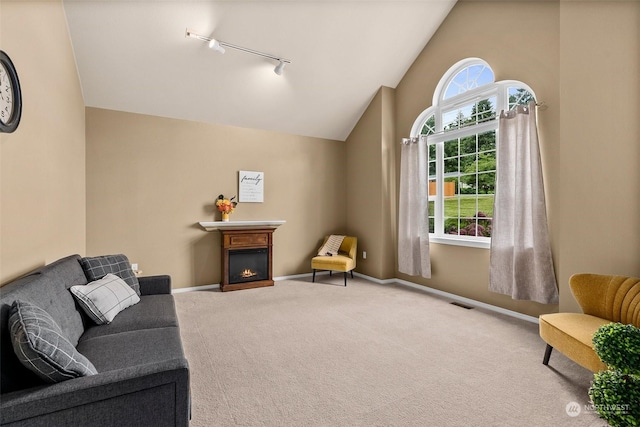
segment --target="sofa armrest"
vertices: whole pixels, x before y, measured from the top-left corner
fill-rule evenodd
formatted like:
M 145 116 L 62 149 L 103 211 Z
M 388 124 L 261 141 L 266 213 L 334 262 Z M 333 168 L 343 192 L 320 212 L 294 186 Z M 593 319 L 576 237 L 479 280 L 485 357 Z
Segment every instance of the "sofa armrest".
M 16 423 L 15 425 L 27 424 L 70 425 L 115 425 L 119 419 L 125 424 L 132 420 L 143 420 L 150 425 L 171 425 L 188 426 L 189 416 L 189 378 L 188 363 L 186 359 L 182 358 L 100 373 L 93 376 L 82 377 L 55 384 L 4 394 L 0 403 L 1 413 L 0 424 Z
M 154 276 L 147 276 L 139 277 L 138 279 L 140 286 L 141 295 L 169 294 L 171 293 L 171 277 L 168 275 L 158 275 Z

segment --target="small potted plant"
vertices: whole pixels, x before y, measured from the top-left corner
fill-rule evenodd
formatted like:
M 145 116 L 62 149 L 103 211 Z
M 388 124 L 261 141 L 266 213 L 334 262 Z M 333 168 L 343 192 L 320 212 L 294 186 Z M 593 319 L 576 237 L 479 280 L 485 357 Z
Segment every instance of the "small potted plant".
M 610 323 L 599 328 L 593 338 L 594 349 L 602 361 L 610 368 L 594 374 L 594 379 L 589 390 L 589 395 L 596 411 L 604 419 L 613 427 L 621 427 L 640 426 L 640 328 L 620 323 Z

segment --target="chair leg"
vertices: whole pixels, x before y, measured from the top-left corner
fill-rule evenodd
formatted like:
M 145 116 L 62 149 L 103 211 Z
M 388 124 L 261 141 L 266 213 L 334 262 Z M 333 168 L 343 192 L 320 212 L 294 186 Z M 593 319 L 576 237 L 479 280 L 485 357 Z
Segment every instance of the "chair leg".
M 312 282 L 315 282 L 316 269 L 313 269 L 313 271 Z
M 350 271 L 351 275 L 352 280 L 354 278 L 353 274 L 353 270 Z
M 329 275 L 332 276 L 332 270 L 329 270 Z
M 347 284 L 347 273 L 345 270 L 344 275 L 344 285 L 346 288 Z
M 551 345 L 547 344 L 543 360 L 543 365 L 548 365 L 551 353 L 552 353 L 553 348 Z

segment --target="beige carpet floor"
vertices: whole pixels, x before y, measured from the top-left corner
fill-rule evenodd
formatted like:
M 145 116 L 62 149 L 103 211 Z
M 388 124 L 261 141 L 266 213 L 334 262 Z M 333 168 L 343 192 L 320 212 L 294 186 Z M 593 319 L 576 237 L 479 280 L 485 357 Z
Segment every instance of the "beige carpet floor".
M 216 290 L 175 294 L 184 345 L 191 371 L 193 426 L 581 426 L 598 427 L 607 425 L 589 407 L 587 392 L 593 374 L 556 352 L 547 368 L 541 364 L 545 345 L 538 335 L 537 325 L 478 308 L 468 310 L 451 304 L 448 300 L 400 285 L 379 285 L 360 278 L 350 279 L 347 287 L 342 287 L 342 275 L 321 276 L 316 284 L 306 280 L 281 280 L 273 287 L 222 293 Z M 566 413 L 574 401 L 579 412 Z

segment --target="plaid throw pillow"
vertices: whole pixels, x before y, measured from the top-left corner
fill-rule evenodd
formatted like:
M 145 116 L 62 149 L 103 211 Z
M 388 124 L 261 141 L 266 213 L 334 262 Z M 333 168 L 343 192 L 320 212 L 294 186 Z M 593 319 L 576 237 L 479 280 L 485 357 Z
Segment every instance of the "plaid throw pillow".
M 28 302 L 14 301 L 9 311 L 9 320 L 8 324 L 14 351 L 21 363 L 45 381 L 55 383 L 82 376 L 96 375 L 97 371 L 93 364 L 77 350 L 65 336 L 60 328 L 51 316 L 44 310 Z
M 318 255 L 328 255 L 330 256 L 337 255 L 340 247 L 345 237 L 344 235 L 330 235 L 326 242 L 319 250 Z
M 118 313 L 128 307 L 138 303 L 141 300 L 131 287 L 120 278 L 110 273 L 99 280 L 90 283 L 86 285 L 80 285 L 72 286 L 70 290 L 80 305 L 90 318 L 98 325 L 109 324 L 115 317 Z
M 128 258 L 123 254 L 117 254 L 115 255 L 109 255 L 94 257 L 85 257 L 80 259 L 80 263 L 89 282 L 92 282 L 103 278 L 106 274 L 111 273 L 121 278 L 135 291 L 137 295 L 140 295 L 139 282 L 132 269 Z

